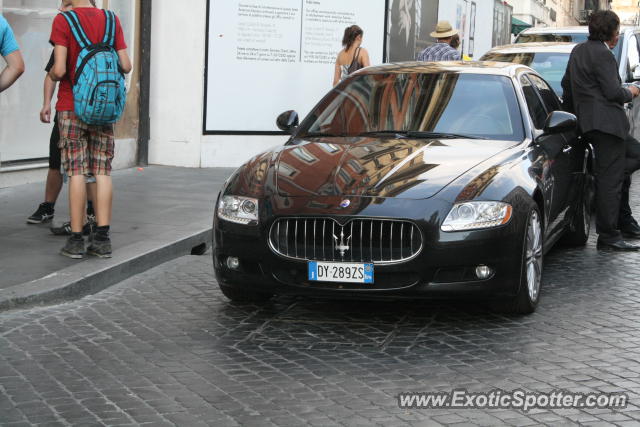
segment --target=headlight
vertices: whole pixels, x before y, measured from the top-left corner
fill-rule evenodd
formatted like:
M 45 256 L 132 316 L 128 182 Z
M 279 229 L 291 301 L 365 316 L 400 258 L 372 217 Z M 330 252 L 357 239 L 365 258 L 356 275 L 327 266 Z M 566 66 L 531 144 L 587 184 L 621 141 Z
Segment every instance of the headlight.
M 219 202 L 217 210 L 218 217 L 225 220 L 236 223 L 248 225 L 257 225 L 258 221 L 259 204 L 257 199 L 238 196 L 222 196 Z
M 462 231 L 475 229 L 495 227 L 508 223 L 512 214 L 512 205 L 501 202 L 466 202 L 464 203 L 455 204 L 447 216 L 440 229 L 445 232 L 456 231 Z

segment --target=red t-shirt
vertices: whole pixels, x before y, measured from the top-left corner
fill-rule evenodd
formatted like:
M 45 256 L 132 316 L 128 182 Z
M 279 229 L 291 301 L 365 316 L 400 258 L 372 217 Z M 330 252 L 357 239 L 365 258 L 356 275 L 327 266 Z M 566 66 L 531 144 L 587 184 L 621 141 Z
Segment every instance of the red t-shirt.
M 81 48 L 75 39 L 68 23 L 62 14 L 58 14 L 54 20 L 50 40 L 52 44 L 56 45 L 65 46 L 68 50 L 66 67 L 67 73 L 60 83 L 58 90 L 58 98 L 56 106 L 57 111 L 74 111 L 74 104 L 72 88 L 72 82 L 75 76 L 76 64 Z M 102 9 L 90 7 L 80 7 L 74 9 L 78 16 L 82 27 L 87 36 L 92 43 L 101 43 L 104 37 L 106 20 Z M 116 25 L 115 48 L 116 52 L 127 48 L 124 38 L 123 31 L 119 20 L 116 16 Z

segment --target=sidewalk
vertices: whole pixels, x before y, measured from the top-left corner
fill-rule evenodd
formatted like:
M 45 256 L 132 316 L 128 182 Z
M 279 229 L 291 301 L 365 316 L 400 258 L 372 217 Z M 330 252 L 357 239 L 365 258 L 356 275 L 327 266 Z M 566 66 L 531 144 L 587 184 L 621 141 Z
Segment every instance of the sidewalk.
M 218 168 L 204 169 L 151 166 L 140 170 L 135 168 L 113 172 L 114 195 L 112 231 L 113 259 L 87 258 L 83 260 L 72 260 L 58 254 L 65 242 L 65 237 L 52 235 L 49 230 L 51 223 L 40 225 L 27 225 L 26 219 L 42 201 L 44 193 L 44 182 L 0 189 L 0 310 L 27 304 L 49 303 L 97 292 L 124 279 L 174 258 L 191 253 L 193 248 L 211 245 L 211 231 L 215 198 L 224 181 L 232 172 L 233 168 Z M 69 220 L 67 184 L 65 185 L 56 205 L 54 223 L 61 223 Z

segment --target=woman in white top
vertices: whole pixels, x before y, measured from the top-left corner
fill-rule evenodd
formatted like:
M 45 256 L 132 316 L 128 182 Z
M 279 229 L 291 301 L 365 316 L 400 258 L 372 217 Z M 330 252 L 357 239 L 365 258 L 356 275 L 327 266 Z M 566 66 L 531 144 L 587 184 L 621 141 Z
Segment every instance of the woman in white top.
M 345 78 L 351 73 L 361 68 L 367 67 L 371 64 L 367 50 L 361 47 L 363 36 L 363 31 L 357 24 L 346 28 L 342 42 L 344 49 L 339 52 L 336 61 L 333 85 L 336 86 L 339 82 Z

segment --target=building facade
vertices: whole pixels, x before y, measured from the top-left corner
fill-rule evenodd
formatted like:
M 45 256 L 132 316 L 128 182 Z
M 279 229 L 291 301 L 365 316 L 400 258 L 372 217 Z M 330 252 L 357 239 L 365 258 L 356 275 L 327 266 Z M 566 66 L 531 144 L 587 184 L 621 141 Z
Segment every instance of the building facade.
M 562 27 L 571 26 L 575 26 L 580 25 L 580 12 L 583 8 L 580 6 L 585 2 L 582 0 L 558 0 L 558 13 L 557 26 Z
M 620 18 L 622 24 L 625 25 L 637 26 L 640 25 L 640 2 L 637 0 L 613 0 L 611 4 L 611 8 L 617 13 Z
M 557 19 L 558 0 L 509 0 L 509 4 L 513 5 L 513 17 L 532 26 L 554 26 Z
M 224 16 L 226 6 L 217 1 L 194 0 L 188 10 L 176 2 L 158 2 L 153 5 L 152 35 L 151 120 L 150 163 L 194 167 L 220 167 L 237 166 L 255 154 L 287 140 L 287 136 L 278 133 L 247 131 L 228 132 L 217 130 L 203 132 L 202 111 L 206 109 L 208 120 L 215 115 L 242 116 L 248 127 L 258 120 L 251 105 L 231 115 L 229 103 L 259 103 L 264 98 L 254 91 L 248 97 L 240 86 L 235 92 L 222 88 L 216 93 L 203 94 L 203 87 L 211 88 L 211 81 L 215 79 L 215 87 L 239 85 L 246 83 L 254 89 L 256 81 L 263 79 L 265 85 L 276 85 L 267 69 L 253 63 L 254 77 L 224 77 L 224 72 L 214 75 L 211 70 L 229 66 L 219 55 L 226 50 L 223 45 L 227 33 L 210 26 L 207 43 L 207 23 L 203 20 L 193 20 L 192 16 L 205 16 L 219 12 Z M 460 29 L 463 53 L 476 58 L 496 44 L 501 44 L 509 38 L 511 6 L 495 0 L 389 0 L 386 4 L 387 20 L 384 44 L 387 60 L 391 62 L 413 60 L 422 49 L 434 41 L 429 35 L 438 20 L 447 20 L 456 28 Z M 313 98 L 316 102 L 330 88 L 334 60 L 332 55 L 330 64 L 326 64 L 325 72 L 314 81 L 304 82 L 318 86 L 318 94 Z M 293 108 L 303 115 L 307 112 L 296 105 L 293 93 L 304 89 L 291 82 L 289 102 L 281 95 L 285 103 L 267 119 L 272 127 L 278 112 Z M 371 54 L 376 45 L 377 30 L 365 27 L 364 44 Z M 191 24 L 179 27 L 183 29 L 179 39 L 165 29 L 187 19 Z M 181 58 L 190 58 L 186 64 L 177 66 L 174 55 L 175 51 L 181 51 Z M 340 49 L 340 40 L 336 37 L 333 42 L 333 55 Z M 221 47 L 205 56 L 207 44 Z M 493 15 L 497 3 L 501 8 L 500 21 Z M 257 23 L 245 22 L 242 28 L 254 28 Z M 352 2 L 340 2 L 342 8 Z M 312 3 L 339 4 L 321 1 Z M 496 20 L 501 23 L 498 29 L 495 24 Z M 494 37 L 497 31 L 501 37 Z M 176 80 L 176 73 L 182 77 Z
M 115 10 L 121 18 L 135 69 L 128 79 L 129 95 L 125 117 L 116 127 L 116 149 L 115 168 L 131 167 L 139 162 L 154 164 L 190 167 L 234 167 L 261 151 L 288 140 L 274 125 L 277 113 L 292 108 L 304 116 L 331 87 L 336 52 L 340 49 L 342 32 L 347 25 L 360 24 L 365 30 L 364 43 L 374 63 L 415 60 L 418 53 L 434 41 L 429 35 L 439 20 L 447 20 L 460 31 L 462 53 L 476 59 L 493 46 L 510 42 L 512 4 L 502 0 L 298 0 L 190 0 L 188 8 L 181 2 L 153 1 L 147 26 L 141 31 L 141 3 L 147 12 L 151 0 L 98 0 L 98 6 Z M 46 172 L 50 126 L 39 123 L 38 114 L 42 104 L 43 69 L 51 52 L 48 40 L 52 20 L 57 12 L 59 0 L 0 0 L 0 10 L 14 28 L 27 62 L 27 71 L 15 85 L 0 96 L 0 187 L 43 179 Z M 140 112 L 148 102 L 149 139 L 140 136 Z M 140 94 L 140 78 L 150 80 L 149 95 Z M 143 57 L 140 44 L 141 37 L 152 40 Z M 140 62 L 150 62 L 150 72 L 141 74 Z M 141 145 L 146 156 L 140 158 Z M 15 179 L 17 171 L 23 178 Z
M 514 11 L 514 17 L 533 26 L 569 26 L 582 25 L 586 24 L 589 14 L 597 10 L 605 10 L 610 9 L 611 0 L 509 0 L 509 3 L 513 5 Z
M 52 47 L 49 43 L 52 22 L 58 11 L 60 0 L 0 0 L 0 12 L 7 20 L 14 31 L 25 62 L 26 71 L 10 89 L 0 94 L 0 187 L 27 181 L 41 180 L 48 164 L 49 140 L 53 124 L 44 124 L 39 122 L 39 113 L 43 103 L 42 93 L 45 74 L 44 70 L 52 51 Z M 133 71 L 127 77 L 128 93 L 127 106 L 123 119 L 116 125 L 117 153 L 114 166 L 118 169 L 135 165 L 138 128 L 138 92 L 139 70 L 138 64 L 139 46 L 139 5 L 137 1 L 125 0 L 97 0 L 98 6 L 113 10 L 119 16 L 124 32 L 129 54 L 136 65 Z M 55 108 L 56 95 L 54 96 L 51 108 Z M 13 172 L 20 172 L 20 178 Z

